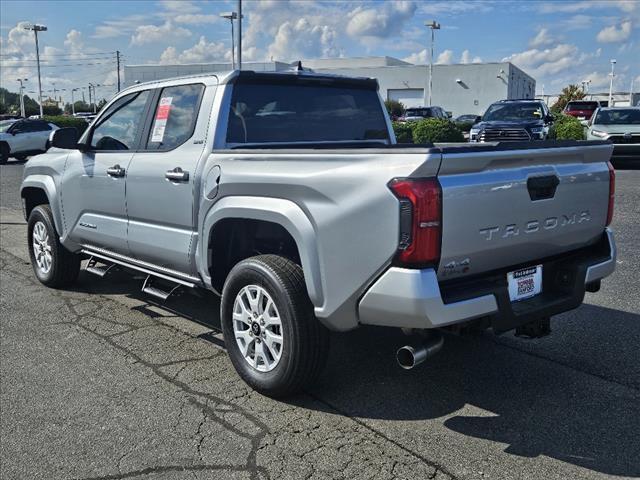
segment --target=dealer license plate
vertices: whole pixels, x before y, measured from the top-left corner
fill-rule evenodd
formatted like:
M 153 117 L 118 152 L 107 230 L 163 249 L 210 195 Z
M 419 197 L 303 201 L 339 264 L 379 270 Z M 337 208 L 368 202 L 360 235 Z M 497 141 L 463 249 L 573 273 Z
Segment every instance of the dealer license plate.
M 538 265 L 507 273 L 509 295 L 512 302 L 526 299 L 539 294 L 542 290 L 542 265 Z

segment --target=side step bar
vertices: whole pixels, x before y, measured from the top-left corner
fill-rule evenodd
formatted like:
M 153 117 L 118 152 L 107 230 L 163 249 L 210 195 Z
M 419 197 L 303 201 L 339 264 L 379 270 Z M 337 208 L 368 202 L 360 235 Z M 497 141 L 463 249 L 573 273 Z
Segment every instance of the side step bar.
M 90 273 L 94 274 L 100 277 L 103 277 L 117 265 L 113 263 L 106 264 L 95 259 L 94 256 L 91 256 L 85 270 Z
M 148 264 L 140 265 L 133 259 L 130 260 L 126 257 L 119 255 L 109 255 L 108 252 L 102 253 L 102 250 L 98 252 L 92 248 L 83 248 L 80 252 L 91 257 L 90 262 L 94 257 L 102 263 L 114 265 L 120 265 L 146 274 L 152 277 L 156 277 L 163 280 L 191 288 L 201 284 L 199 279 L 177 272 L 173 275 L 170 273 L 161 273 L 156 270 L 162 267 L 156 267 Z M 155 268 L 147 268 L 148 265 Z M 182 278 L 178 277 L 179 274 Z
M 167 301 L 166 300 L 179 289 L 184 286 L 180 284 L 176 284 L 168 291 L 164 290 L 152 284 L 153 280 L 153 275 L 148 275 L 145 280 L 142 287 L 142 292 L 157 297 L 163 301 Z

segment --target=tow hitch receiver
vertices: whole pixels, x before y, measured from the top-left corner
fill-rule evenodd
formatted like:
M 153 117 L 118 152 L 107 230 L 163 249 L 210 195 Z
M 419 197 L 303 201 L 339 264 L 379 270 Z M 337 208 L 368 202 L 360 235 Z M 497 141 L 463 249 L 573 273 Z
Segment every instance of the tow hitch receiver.
M 550 324 L 550 317 L 543 317 L 530 322 L 520 326 L 516 328 L 515 335 L 518 337 L 531 339 L 540 338 L 548 335 L 551 333 Z

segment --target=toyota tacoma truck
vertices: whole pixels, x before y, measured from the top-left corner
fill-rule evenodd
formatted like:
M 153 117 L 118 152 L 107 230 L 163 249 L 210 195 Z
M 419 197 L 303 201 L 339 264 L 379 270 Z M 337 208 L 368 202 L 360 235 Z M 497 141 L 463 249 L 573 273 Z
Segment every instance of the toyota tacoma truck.
M 135 85 L 117 94 L 78 140 L 75 129 L 59 129 L 50 136 L 51 149 L 27 162 L 21 192 L 28 229 L 28 246 L 35 274 L 42 284 L 59 289 L 77 280 L 80 268 L 103 277 L 116 267 L 146 273 L 142 291 L 165 301 L 177 288 L 206 288 L 221 296 L 220 318 L 228 354 L 239 375 L 254 389 L 274 397 L 293 393 L 316 379 L 327 357 L 330 331 L 344 332 L 362 325 L 396 327 L 424 342 L 398 350 L 398 362 L 407 369 L 440 349 L 445 333 L 490 328 L 498 333 L 514 329 L 522 335 L 541 336 L 549 332 L 549 317 L 580 306 L 586 291 L 598 291 L 600 280 L 613 272 L 616 252 L 610 225 L 613 211 L 614 173 L 608 161 L 613 147 L 605 142 L 563 142 L 398 145 L 374 79 L 322 75 L 304 71 L 279 73 L 235 72 L 175 79 Z

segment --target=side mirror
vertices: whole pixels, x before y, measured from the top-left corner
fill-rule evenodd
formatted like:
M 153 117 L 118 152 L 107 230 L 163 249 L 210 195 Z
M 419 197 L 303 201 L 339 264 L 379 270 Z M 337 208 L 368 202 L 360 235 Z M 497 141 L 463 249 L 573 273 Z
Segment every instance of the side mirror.
M 476 124 L 482 121 L 482 117 L 480 116 L 476 116 L 474 123 L 475 124 Z
M 54 147 L 65 149 L 76 149 L 78 144 L 78 132 L 76 128 L 70 127 L 72 128 L 62 128 L 54 131 L 50 134 L 49 141 L 50 145 Z
M 554 121 L 554 117 L 552 115 L 548 115 L 546 118 L 546 122 L 551 123 L 555 122 Z
M 590 121 L 585 119 L 580 121 L 581 125 L 585 127 L 589 127 L 590 123 Z

